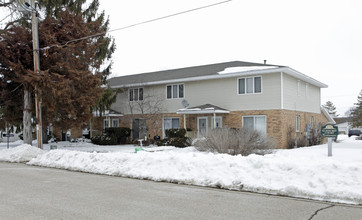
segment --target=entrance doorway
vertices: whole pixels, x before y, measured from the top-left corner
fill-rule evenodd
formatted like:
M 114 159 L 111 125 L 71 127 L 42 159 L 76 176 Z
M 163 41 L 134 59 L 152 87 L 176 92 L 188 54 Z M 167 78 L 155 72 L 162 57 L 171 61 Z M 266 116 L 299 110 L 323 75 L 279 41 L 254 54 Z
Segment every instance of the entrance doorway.
M 206 117 L 198 117 L 198 136 L 202 137 L 206 136 L 208 128 L 208 118 Z
M 132 139 L 144 139 L 146 135 L 146 119 L 133 119 L 132 128 Z

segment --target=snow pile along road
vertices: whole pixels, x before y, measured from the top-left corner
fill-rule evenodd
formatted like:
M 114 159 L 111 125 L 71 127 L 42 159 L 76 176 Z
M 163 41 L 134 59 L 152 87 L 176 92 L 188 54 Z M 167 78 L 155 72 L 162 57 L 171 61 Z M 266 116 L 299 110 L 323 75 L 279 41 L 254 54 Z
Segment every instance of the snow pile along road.
M 148 148 L 154 152 L 145 151 L 131 152 L 132 146 L 128 146 L 123 150 L 104 153 L 78 151 L 81 147 L 77 146 L 77 151 L 64 149 L 58 150 L 44 151 L 28 145 L 21 145 L 15 148 L 0 150 L 0 161 L 19 162 L 29 161 L 28 165 L 34 165 L 101 174 L 186 184 L 221 188 L 233 190 L 242 190 L 328 201 L 357 204 L 362 204 L 362 142 L 351 138 L 346 138 L 342 143 L 333 143 L 333 157 L 327 157 L 327 146 L 323 145 L 289 150 L 278 150 L 273 154 L 264 156 L 252 155 L 245 157 L 240 155 L 236 156 L 201 152 L 192 147 L 181 149 L 170 147 Z M 88 143 L 86 150 L 90 147 Z
M 6 149 L 0 151 L 0 161 L 5 162 L 27 162 L 36 157 L 39 155 L 44 153 L 44 151 L 30 145 L 24 144 L 14 148 Z

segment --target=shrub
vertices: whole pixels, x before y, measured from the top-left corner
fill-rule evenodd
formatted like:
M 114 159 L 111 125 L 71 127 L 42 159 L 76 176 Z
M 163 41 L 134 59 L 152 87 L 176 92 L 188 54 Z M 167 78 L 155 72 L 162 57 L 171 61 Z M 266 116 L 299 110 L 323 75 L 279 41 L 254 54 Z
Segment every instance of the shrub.
M 253 153 L 259 154 L 263 154 L 270 153 L 270 149 L 274 148 L 274 143 L 268 138 L 256 131 L 253 131 L 246 129 L 217 128 L 209 132 L 205 139 L 199 140 L 194 144 L 196 148 L 201 151 L 209 151 L 221 153 L 225 153 L 233 155 L 241 154 L 241 155 L 245 156 L 249 155 Z
M 187 137 L 185 137 L 186 133 L 186 129 L 169 129 L 165 131 L 167 138 L 166 138 L 162 140 L 158 140 L 156 143 L 156 145 L 161 146 L 170 145 L 168 146 L 173 146 L 181 148 L 187 147 L 191 145 L 191 139 Z
M 128 138 L 129 138 L 131 133 L 131 129 L 130 129 L 126 127 L 114 127 L 110 128 L 106 128 L 105 131 L 106 136 L 111 137 L 116 137 L 118 145 L 119 144 L 124 144 L 126 143 Z
M 97 136 L 93 136 L 91 140 L 93 144 L 100 145 L 116 145 L 118 144 L 117 139 L 117 137 L 115 136 L 108 136 L 104 135 L 101 135 Z
M 314 127 L 311 129 L 311 133 L 309 141 L 309 146 L 319 145 L 323 143 L 323 138 L 321 134 L 321 127 L 322 127 L 321 123 L 316 123 Z
M 166 136 L 169 138 L 181 138 L 185 137 L 186 133 L 186 130 L 184 129 L 167 129 L 165 132 Z

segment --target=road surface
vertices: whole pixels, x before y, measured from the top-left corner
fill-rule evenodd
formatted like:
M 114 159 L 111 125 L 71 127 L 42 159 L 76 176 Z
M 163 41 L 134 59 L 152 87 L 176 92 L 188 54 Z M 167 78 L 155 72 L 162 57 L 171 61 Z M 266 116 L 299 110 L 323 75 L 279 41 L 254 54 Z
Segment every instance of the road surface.
M 199 187 L 125 178 L 91 174 L 31 166 L 23 164 L 0 163 L 0 219 L 111 219 L 242 219 L 293 219 L 312 220 L 329 219 L 362 219 L 362 206 L 347 205 L 321 202 L 287 197 L 283 197 L 252 193 L 223 190 L 203 187 Z

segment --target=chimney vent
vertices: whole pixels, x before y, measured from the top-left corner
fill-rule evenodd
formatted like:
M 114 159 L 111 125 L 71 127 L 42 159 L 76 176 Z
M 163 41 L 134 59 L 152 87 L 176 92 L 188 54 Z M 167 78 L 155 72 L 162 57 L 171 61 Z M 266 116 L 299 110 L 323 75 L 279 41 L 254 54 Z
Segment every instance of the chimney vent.
M 264 60 L 264 64 L 266 64 L 267 60 Z

